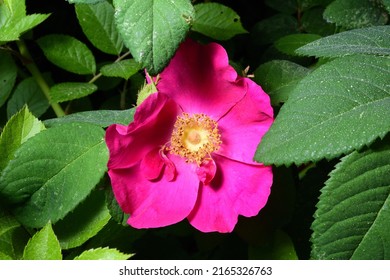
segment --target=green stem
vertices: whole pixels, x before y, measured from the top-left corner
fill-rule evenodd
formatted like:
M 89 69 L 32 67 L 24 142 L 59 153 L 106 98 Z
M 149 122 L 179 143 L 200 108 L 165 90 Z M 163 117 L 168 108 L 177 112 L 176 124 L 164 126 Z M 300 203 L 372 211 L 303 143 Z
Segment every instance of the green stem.
M 90 81 L 87 82 L 91 84 L 93 83 L 101 77 L 103 75 L 100 73 L 98 74 L 93 77 L 92 78 Z
M 42 75 L 42 74 L 34 62 L 30 54 L 26 45 L 23 40 L 20 40 L 16 42 L 23 60 L 23 62 L 25 66 L 29 71 L 32 75 L 43 92 L 50 104 L 57 117 L 60 117 L 65 115 L 64 111 L 63 110 L 59 104 L 54 102 L 51 102 L 50 93 L 50 88 L 45 80 Z
M 301 169 L 298 174 L 298 178 L 301 180 L 305 177 L 306 173 L 312 168 L 316 167 L 316 163 L 310 163 L 306 165 L 305 165 L 303 169 L 302 167 L 302 171 Z
M 118 62 L 122 60 L 126 57 L 131 54 L 129 51 L 125 53 L 121 56 L 117 58 L 114 62 L 114 63 Z M 89 82 L 88 80 L 88 83 L 93 83 L 97 80 L 102 76 L 102 73 L 100 73 L 98 74 L 93 77 L 92 78 Z
M 126 106 L 126 95 L 128 80 L 125 80 L 124 84 L 123 89 L 120 93 L 120 109 L 124 110 Z
M 131 54 L 129 50 L 128 52 L 125 53 L 121 56 L 116 59 L 115 62 L 118 62 L 122 60 Z

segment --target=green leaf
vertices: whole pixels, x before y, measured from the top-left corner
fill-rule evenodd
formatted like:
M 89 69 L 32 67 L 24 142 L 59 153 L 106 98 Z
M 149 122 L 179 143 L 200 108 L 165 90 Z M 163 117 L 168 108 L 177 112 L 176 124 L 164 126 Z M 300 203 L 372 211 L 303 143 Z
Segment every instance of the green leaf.
M 0 45 L 2 41 L 3 42 L 18 40 L 21 34 L 33 28 L 37 25 L 44 21 L 49 15 L 47 14 L 34 14 L 26 16 L 26 11 L 25 0 L 9 0 L 5 3 L 1 2 L 0 5 L 0 25 L 1 29 L 0 36 Z
M 13 260 L 13 258 L 6 254 L 1 251 L 0 252 L 0 260 Z
M 289 34 L 293 34 L 298 32 L 298 24 L 297 20 L 293 17 L 289 15 L 279 14 L 268 18 L 256 23 L 251 31 L 251 37 L 254 43 L 260 46 L 270 44 L 274 42 L 278 39 Z
M 0 107 L 5 103 L 11 92 L 15 83 L 15 82 L 17 75 L 17 68 L 14 61 L 11 56 L 11 55 L 5 52 L 1 51 L 0 52 L 0 78 L 1 76 L 0 83 Z
M 9 25 L 4 28 L 0 36 L 0 41 L 11 41 L 18 40 L 19 38 L 22 34 L 38 25 L 48 18 L 51 15 L 47 14 L 31 14 L 33 15 L 28 15 L 22 18 L 16 22 L 13 21 L 12 25 Z
M 0 251 L 0 260 L 12 260 L 14 259 L 10 256 L 6 254 L 2 251 Z
M 108 152 L 104 140 L 104 130 L 98 126 L 82 123 L 72 123 L 54 127 L 41 132 L 22 145 L 15 154 L 15 159 L 10 162 L 4 170 L 0 179 L 0 194 L 10 203 L 14 203 L 13 213 L 22 224 L 29 227 L 41 227 L 49 221 L 55 223 L 75 208 L 80 202 L 84 200 L 99 181 L 105 172 L 108 159 Z
M 4 14 L 7 15 L 4 17 L 8 22 L 12 20 L 12 21 L 16 22 L 26 16 L 26 9 L 25 0 L 5 0 L 0 3 L 0 7 L 1 6 L 5 7 L 8 12 Z
M 74 258 L 74 260 L 126 260 L 132 256 L 132 254 L 126 254 L 122 253 L 115 249 L 107 248 L 95 248 L 97 249 L 92 249 L 85 251 L 78 256 L 78 257 Z
M 306 11 L 303 14 L 301 18 L 301 30 L 307 33 L 316 34 L 323 36 L 326 36 L 334 34 L 336 29 L 336 26 L 326 21 L 323 17 L 324 8 L 317 7 Z
M 297 50 L 298 54 L 322 57 L 335 57 L 354 54 L 365 54 L 386 55 L 390 55 L 390 26 L 377 26 L 352 30 L 343 32 L 317 40 L 302 47 Z
M 41 131 L 45 129 L 45 127 L 41 121 L 40 121 L 31 114 L 27 107 L 24 107 L 23 109 L 12 117 L 10 119 L 5 126 L 0 136 L 0 171 L 4 169 L 7 165 L 14 157 L 16 150 L 26 141 Z
M 251 246 L 248 249 L 249 259 L 253 259 L 257 260 L 261 259 L 284 260 L 298 260 L 298 258 L 292 241 L 288 235 L 280 230 L 278 230 L 274 233 L 273 242 L 270 246 L 265 248 L 258 246 L 259 247 Z
M 299 48 L 311 42 L 321 38 L 321 36 L 314 34 L 292 34 L 283 37 L 279 39 L 274 43 L 276 48 L 280 51 L 284 53 L 290 55 L 295 56 L 298 54 L 294 51 Z
M 218 3 L 202 3 L 194 6 L 195 12 L 195 19 L 192 26 L 192 30 L 217 40 L 227 40 L 233 37 L 238 34 L 248 33 L 243 27 L 241 23 L 240 18 L 236 12 L 232 9 L 228 7 Z
M 112 124 L 118 124 L 127 125 L 132 122 L 134 117 L 135 107 L 127 110 L 106 110 L 88 111 L 71 114 L 63 117 L 46 120 L 43 122 L 49 127 L 60 125 L 66 123 L 72 123 L 76 122 L 94 124 L 102 127 L 106 127 Z
M 127 59 L 122 61 L 111 63 L 113 64 L 104 65 L 100 70 L 103 75 L 109 77 L 119 77 L 127 80 L 141 69 L 141 65 L 134 60 L 132 59 Z
M 17 85 L 12 95 L 7 104 L 7 117 L 9 118 L 20 110 L 27 105 L 29 109 L 34 116 L 39 117 L 46 112 L 50 105 L 42 90 L 34 78 L 30 77 L 25 79 Z
M 6 23 L 9 20 L 10 16 L 10 12 L 8 8 L 2 1 L 0 4 L 0 28 L 2 28 Z M 1 45 L 1 41 L 0 43 Z
M 390 258 L 390 176 L 390 150 L 388 145 L 379 149 L 370 149 L 361 153 L 355 152 L 345 157 L 341 161 L 331 173 L 330 177 L 322 191 L 312 227 L 313 231 L 312 240 L 312 258 L 317 259 L 370 259 L 377 260 Z
M 0 207 L 0 260 L 7 259 L 20 259 L 22 256 L 24 248 L 30 236 L 28 234 L 15 218 L 6 211 Z
M 273 9 L 282 13 L 289 14 L 293 14 L 297 11 L 298 7 L 297 0 L 264 0 L 265 4 Z
M 63 102 L 72 100 L 87 96 L 91 94 L 97 90 L 97 86 L 91 83 L 73 82 L 67 82 L 63 83 L 60 83 L 53 86 L 50 90 L 51 101 L 56 102 Z
M 282 107 L 272 127 L 263 138 L 258 148 L 255 159 L 266 164 L 287 165 L 294 163 L 298 165 L 310 161 L 318 161 L 323 158 L 330 159 L 372 143 L 377 137 L 383 137 L 390 129 L 390 123 L 386 121 L 390 118 L 390 74 L 390 57 L 378 57 L 366 55 L 355 55 L 336 59 L 319 67 L 306 77 L 298 84 L 288 100 Z
M 103 52 L 110 54 L 117 55 L 122 51 L 123 43 L 117 31 L 114 20 L 114 9 L 110 3 L 104 1 L 104 2 L 92 5 L 84 4 L 79 4 L 75 5 L 75 8 L 78 20 L 84 33 L 94 46 Z
M 93 74 L 96 70 L 96 66 L 95 59 L 92 53 L 85 44 L 74 38 L 68 35 L 52 34 L 43 37 L 37 40 L 38 44 L 43 51 L 47 59 L 59 67 L 71 72 L 78 74 Z
M 254 72 L 255 77 L 254 78 L 255 82 L 262 86 L 262 87 L 268 94 L 271 98 L 272 105 L 279 105 L 279 104 L 287 101 L 290 95 L 300 80 L 304 78 L 310 71 L 310 70 L 298 64 L 285 60 L 274 60 L 260 65 Z
M 62 260 L 61 248 L 59 242 L 52 229 L 51 223 L 50 222 L 33 236 L 29 241 L 24 251 L 23 256 L 23 260 Z
M 94 236 L 106 225 L 110 218 L 110 215 L 105 203 L 105 196 L 103 191 L 98 190 L 91 193 L 91 195 L 72 212 L 67 215 L 63 220 L 61 220 L 54 225 L 54 230 L 59 240 L 62 249 L 70 249 L 81 245 Z
M 116 11 L 115 16 L 118 29 L 124 41 L 124 44 L 128 47 L 136 61 L 141 63 L 148 71 L 152 75 L 158 74 L 169 62 L 178 47 L 180 42 L 184 40 L 191 23 L 194 16 L 194 9 L 189 0 L 178 0 L 174 1 L 168 0 L 161 0 L 157 1 L 151 0 L 114 0 L 114 6 Z
M 325 10 L 323 15 L 326 20 L 344 28 L 350 29 L 366 27 L 380 25 L 385 25 L 388 19 L 388 15 L 381 7 L 376 1 L 368 0 L 336 0 L 329 5 Z
M 102 247 L 106 247 L 115 248 L 123 252 L 130 252 L 134 251 L 134 244 L 136 244 L 136 241 L 149 232 L 151 231 L 147 229 L 136 229 L 129 226 L 124 226 L 119 224 L 111 218 L 107 224 L 96 236 L 89 240 L 85 247 L 87 249 L 97 248 Z M 126 242 L 123 241 L 126 240 Z
M 127 221 L 130 215 L 123 212 L 123 211 L 120 207 L 111 189 L 107 189 L 106 192 L 106 201 L 109 212 L 114 221 L 124 226 L 127 226 Z
M 334 1 L 335 0 L 299 0 L 298 2 L 302 10 L 306 11 L 306 10 L 316 6 L 321 6 L 325 7 L 329 5 L 330 3 Z
M 74 3 L 79 4 L 79 3 L 90 4 L 94 4 L 99 3 L 107 0 L 66 0 L 70 3 Z
M 390 0 L 382 0 L 382 2 L 388 13 L 390 13 Z

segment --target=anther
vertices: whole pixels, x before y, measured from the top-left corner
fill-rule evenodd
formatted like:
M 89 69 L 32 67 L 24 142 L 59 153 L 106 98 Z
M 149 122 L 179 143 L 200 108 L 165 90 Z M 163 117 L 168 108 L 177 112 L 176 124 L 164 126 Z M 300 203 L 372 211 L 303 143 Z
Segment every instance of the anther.
M 170 148 L 171 153 L 181 156 L 188 162 L 196 162 L 199 166 L 205 157 L 209 156 L 213 152 L 220 148 L 221 141 L 221 137 L 218 130 L 218 126 L 217 122 L 213 120 L 205 114 L 195 114 L 191 116 L 184 112 L 183 115 L 178 117 L 171 137 Z

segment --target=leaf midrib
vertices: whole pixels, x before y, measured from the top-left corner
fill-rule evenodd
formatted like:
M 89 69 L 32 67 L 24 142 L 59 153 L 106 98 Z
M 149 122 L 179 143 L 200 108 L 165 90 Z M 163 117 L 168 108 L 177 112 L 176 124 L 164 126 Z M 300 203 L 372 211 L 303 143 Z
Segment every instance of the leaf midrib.
M 66 164 L 60 169 L 43 184 L 41 188 L 40 188 L 36 191 L 32 193 L 30 197 L 27 201 L 31 200 L 35 193 L 37 193 L 42 190 L 42 191 L 50 185 L 49 183 L 53 180 L 60 174 L 75 162 L 92 151 L 97 147 L 105 141 L 102 138 L 100 141 L 95 144 L 91 146 L 85 147 L 87 148 L 76 157 Z
M 92 17 L 96 20 L 95 21 L 99 23 L 99 30 L 103 32 L 108 40 L 108 42 L 111 48 L 117 51 L 116 45 L 114 44 L 113 39 L 111 36 L 113 34 L 108 33 L 108 32 L 104 27 L 104 23 L 99 20 L 99 18 L 95 12 L 91 7 L 90 5 L 87 5 L 87 7 L 90 11 L 92 13 Z M 104 19 L 106 20 L 108 16 L 106 10 L 103 11 L 104 15 Z M 97 11 L 100 12 L 102 11 Z
M 67 168 L 82 157 L 89 153 L 89 152 L 93 150 L 105 140 L 101 139 L 96 143 L 91 146 L 87 146 L 85 150 L 81 152 L 78 156 L 74 158 L 66 164 L 51 176 L 51 177 L 47 178 L 43 178 L 39 177 L 40 180 L 45 180 L 44 184 L 41 185 L 41 187 L 32 192 L 28 199 L 24 200 L 24 203 L 27 203 L 32 200 L 32 198 L 35 194 L 48 187 L 47 185 L 51 185 L 49 183 L 53 180 L 61 173 Z M 16 180 L 12 181 L 13 183 L 18 182 L 22 180 L 24 180 L 24 178 L 23 178 Z M 31 160 L 31 161 L 26 162 L 22 165 L 28 164 L 34 161 L 35 160 Z M 57 159 L 50 159 L 53 160 L 59 160 Z M 23 165 L 18 166 L 20 167 Z M 43 159 L 38 159 L 41 160 Z
M 378 219 L 383 211 L 384 207 L 384 206 L 390 199 L 390 193 L 387 198 L 384 202 L 382 206 L 378 212 L 376 216 L 376 217 L 373 222 L 370 226 L 366 233 L 363 237 L 361 241 L 357 247 L 354 251 L 351 257 L 351 259 L 352 259 L 356 252 L 360 247 L 363 242 L 364 244 L 364 241 L 367 237 L 374 226 L 375 226 Z
M 315 129 L 321 126 L 330 121 L 332 121 L 362 107 L 374 105 L 373 103 L 389 100 L 390 102 L 390 97 L 386 97 L 382 99 L 379 99 L 359 105 L 341 113 L 333 116 L 310 127 L 293 135 L 292 137 L 285 140 L 284 139 L 284 144 L 285 144 L 294 140 L 303 134 L 304 134 L 313 129 Z M 268 153 L 276 149 L 280 148 L 280 146 L 275 146 L 268 149 Z

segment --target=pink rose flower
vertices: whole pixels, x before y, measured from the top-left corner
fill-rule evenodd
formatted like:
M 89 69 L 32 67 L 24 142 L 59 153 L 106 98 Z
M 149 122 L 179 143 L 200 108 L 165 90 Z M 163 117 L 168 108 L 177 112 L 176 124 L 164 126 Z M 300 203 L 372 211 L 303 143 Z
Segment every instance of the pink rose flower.
M 223 47 L 215 43 L 203 45 L 187 39 L 180 47 L 170 63 L 160 75 L 157 86 L 158 92 L 151 94 L 136 110 L 133 122 L 126 126 L 116 124 L 109 127 L 106 133 L 106 141 L 110 154 L 108 170 L 114 194 L 123 211 L 130 214 L 128 224 L 136 228 L 151 228 L 167 226 L 187 218 L 191 225 L 203 232 L 232 232 L 239 215 L 248 217 L 257 215 L 267 202 L 272 182 L 272 169 L 259 163 L 253 162 L 253 158 L 258 144 L 273 122 L 273 112 L 268 95 L 258 85 L 248 78 L 239 77 L 236 72 L 228 63 L 227 54 Z

